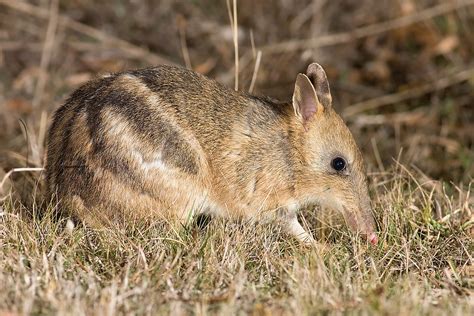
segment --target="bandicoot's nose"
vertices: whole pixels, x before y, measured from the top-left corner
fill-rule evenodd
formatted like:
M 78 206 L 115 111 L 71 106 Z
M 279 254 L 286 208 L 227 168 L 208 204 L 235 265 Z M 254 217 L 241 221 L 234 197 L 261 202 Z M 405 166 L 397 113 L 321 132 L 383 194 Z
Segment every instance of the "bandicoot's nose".
M 371 245 L 376 245 L 378 242 L 378 238 L 376 234 L 375 233 L 371 233 L 368 237 L 367 240 L 368 238 L 369 243 L 373 244 Z
M 374 245 L 375 246 L 378 242 L 378 237 L 376 233 L 374 232 L 371 232 L 367 233 L 361 233 L 361 237 L 372 245 Z

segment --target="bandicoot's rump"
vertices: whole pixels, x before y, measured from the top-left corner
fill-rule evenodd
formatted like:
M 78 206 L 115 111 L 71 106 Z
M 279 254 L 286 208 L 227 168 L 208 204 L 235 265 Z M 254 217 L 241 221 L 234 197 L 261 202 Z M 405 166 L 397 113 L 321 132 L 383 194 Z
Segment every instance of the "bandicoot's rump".
M 98 226 L 112 222 L 161 217 L 186 222 L 194 215 L 205 212 L 230 217 L 258 218 L 279 217 L 286 220 L 288 231 L 306 243 L 313 239 L 298 222 L 296 212 L 306 204 L 316 203 L 341 211 L 350 227 L 366 236 L 372 243 L 376 242 L 364 167 L 363 158 L 348 128 L 332 108 L 330 91 L 325 72 L 319 64 L 310 64 L 306 74 L 297 75 L 292 102 L 279 102 L 234 91 L 190 70 L 168 66 L 119 73 L 92 81 L 75 91 L 63 106 L 57 110 L 50 128 L 46 171 L 49 194 L 59 197 L 63 206 L 90 225 Z

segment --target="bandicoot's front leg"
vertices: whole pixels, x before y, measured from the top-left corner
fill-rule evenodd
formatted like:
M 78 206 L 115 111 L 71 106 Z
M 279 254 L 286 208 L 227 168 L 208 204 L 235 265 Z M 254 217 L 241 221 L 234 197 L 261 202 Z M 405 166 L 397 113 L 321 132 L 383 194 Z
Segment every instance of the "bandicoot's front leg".
M 290 234 L 291 234 L 296 237 L 299 241 L 306 245 L 310 245 L 314 243 L 315 241 L 312 235 L 304 229 L 298 220 L 296 214 L 292 214 L 286 221 L 288 225 L 286 228 Z

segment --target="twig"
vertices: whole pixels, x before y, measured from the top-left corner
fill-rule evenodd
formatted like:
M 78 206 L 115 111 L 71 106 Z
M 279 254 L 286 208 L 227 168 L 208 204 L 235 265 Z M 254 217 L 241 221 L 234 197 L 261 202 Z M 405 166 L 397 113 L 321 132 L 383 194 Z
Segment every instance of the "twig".
M 261 59 L 261 55 L 262 55 L 261 51 L 258 51 L 256 58 L 256 60 L 254 69 L 252 77 L 251 82 L 249 89 L 249 93 L 252 93 L 256 82 L 257 76 L 259 70 Z
M 57 28 L 58 22 L 58 0 L 52 0 L 50 5 L 49 14 L 49 19 L 45 37 L 43 49 L 41 57 L 40 66 L 40 71 L 38 77 L 32 102 L 33 107 L 37 107 L 40 103 L 42 99 L 43 94 L 46 83 L 47 75 L 47 70 L 49 66 L 51 58 L 55 40 L 55 36 Z
M 21 50 L 26 48 L 30 50 L 38 50 L 42 49 L 43 46 L 41 42 L 32 42 L 28 43 L 20 41 L 0 41 L 0 51 L 8 51 Z
M 239 82 L 239 52 L 238 31 L 237 10 L 237 0 L 233 0 L 233 9 L 234 19 L 233 17 L 234 24 L 233 37 L 234 41 L 235 59 L 235 90 L 238 90 Z
M 83 34 L 95 39 L 109 46 L 118 48 L 126 52 L 130 56 L 134 58 L 141 58 L 152 64 L 162 64 L 177 65 L 167 58 L 151 52 L 147 49 L 137 46 L 124 40 L 118 38 L 92 27 L 76 21 L 64 15 L 59 15 L 58 19 L 58 23 L 62 26 Z M 21 12 L 34 16 L 38 18 L 47 19 L 49 18 L 49 14 L 48 10 L 20 1 L 0 0 L 0 4 L 15 10 Z
M 469 6 L 474 5 L 474 0 L 466 0 L 464 1 L 447 1 L 435 6 L 423 10 L 410 15 L 404 16 L 390 20 L 358 28 L 352 31 L 333 34 L 308 39 L 296 40 L 292 40 L 264 46 L 260 49 L 265 53 L 275 53 L 328 46 L 350 42 L 362 38 L 372 36 L 392 30 L 404 27 L 426 20 Z
M 238 38 L 238 33 L 237 10 L 237 1 L 233 0 L 232 9 L 231 9 L 230 5 L 229 0 L 226 1 L 227 5 L 228 13 L 233 35 L 234 53 L 235 60 L 234 71 L 234 88 L 237 92 L 239 85 L 239 54 L 238 47 L 239 49 Z
M 421 111 L 417 110 L 412 112 L 400 112 L 388 114 L 376 114 L 372 115 L 364 114 L 357 115 L 354 119 L 354 124 L 358 126 L 376 125 L 389 124 L 402 124 L 409 125 L 420 124 L 420 122 L 423 124 L 430 122 L 430 118 L 427 114 L 426 110 Z
M 255 59 L 256 55 L 256 48 L 253 32 L 252 28 L 250 31 L 250 38 L 252 53 L 252 55 Z
M 192 70 L 192 66 L 188 48 L 186 40 L 186 27 L 185 22 L 183 17 L 182 23 L 179 24 L 178 29 L 179 32 L 180 42 L 183 58 L 185 62 L 186 68 Z
M 0 189 L 4 185 L 6 181 L 11 175 L 11 174 L 19 172 L 40 172 L 46 170 L 43 168 L 34 168 L 25 167 L 21 168 L 16 168 L 12 169 L 5 174 L 1 182 L 0 183 Z
M 391 104 L 397 103 L 418 97 L 431 92 L 445 89 L 451 86 L 470 79 L 474 77 L 474 67 L 446 76 L 441 76 L 441 78 L 433 82 L 427 83 L 415 88 L 408 90 L 375 98 L 360 102 L 347 107 L 343 112 L 343 116 L 347 118 L 359 113 Z
M 7 180 L 11 175 L 12 174 L 18 172 L 27 172 L 38 171 L 40 172 L 46 170 L 43 168 L 36 168 L 26 167 L 24 168 L 16 168 L 12 169 L 4 175 L 4 176 L 1 182 L 0 183 L 0 192 L 2 192 L 4 184 L 5 184 Z M 9 196 L 8 194 L 0 198 L 0 202 L 1 202 L 5 201 L 8 197 Z

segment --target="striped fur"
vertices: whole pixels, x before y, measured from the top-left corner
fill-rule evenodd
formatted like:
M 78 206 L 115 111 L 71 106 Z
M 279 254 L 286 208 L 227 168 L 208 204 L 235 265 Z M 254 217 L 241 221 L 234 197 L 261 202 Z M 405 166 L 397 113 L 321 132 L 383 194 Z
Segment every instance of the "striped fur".
M 189 70 L 167 66 L 124 72 L 91 81 L 74 92 L 62 107 L 56 111 L 49 133 L 46 173 L 49 194 L 59 197 L 63 206 L 88 224 L 94 226 L 137 219 L 160 218 L 175 219 L 182 224 L 198 213 L 207 212 L 227 217 L 261 218 L 278 217 L 288 222 L 289 231 L 304 241 L 312 240 L 295 219 L 297 210 L 310 203 L 319 203 L 344 211 L 350 226 L 367 234 L 372 232 L 373 226 L 362 157 L 348 129 L 332 108 L 329 88 L 324 70 L 311 64 L 307 74 L 313 86 L 310 90 L 297 84 L 296 90 L 306 95 L 316 94 L 313 98 L 323 110 L 311 112 L 310 117 L 295 115 L 296 105 L 234 91 Z M 344 156 L 349 163 L 350 175 L 334 174 L 329 162 L 336 155 Z

